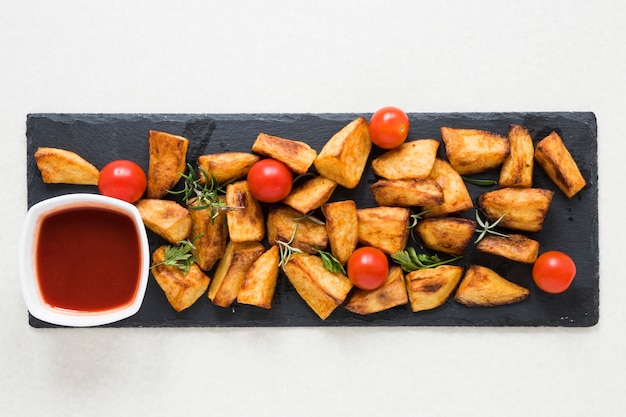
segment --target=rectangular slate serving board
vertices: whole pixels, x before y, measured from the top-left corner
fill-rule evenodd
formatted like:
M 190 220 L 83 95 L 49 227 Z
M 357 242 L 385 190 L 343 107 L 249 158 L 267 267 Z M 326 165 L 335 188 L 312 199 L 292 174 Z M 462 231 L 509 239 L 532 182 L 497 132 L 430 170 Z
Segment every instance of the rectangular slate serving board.
M 229 308 L 216 307 L 204 294 L 191 308 L 179 313 L 172 309 L 154 279 L 150 278 L 142 308 L 136 315 L 107 327 L 230 327 L 315 326 L 546 326 L 587 327 L 597 324 L 599 317 L 598 175 L 597 170 L 597 128 L 595 114 L 588 112 L 544 113 L 410 113 L 411 128 L 408 139 L 434 138 L 441 140 L 441 126 L 483 129 L 506 135 L 510 124 L 515 123 L 527 127 L 535 143 L 553 131 L 559 133 L 578 164 L 588 185 L 570 201 L 562 194 L 539 167 L 535 167 L 534 186 L 556 190 L 555 195 L 542 231 L 529 236 L 541 242 L 540 252 L 555 249 L 569 253 L 577 264 L 577 275 L 570 289 L 559 295 L 544 294 L 532 282 L 530 266 L 469 250 L 459 264 L 477 263 L 491 268 L 508 279 L 530 289 L 530 298 L 514 305 L 486 308 L 466 307 L 451 299 L 434 310 L 415 313 L 406 305 L 371 315 L 359 316 L 339 306 L 324 322 L 318 318 L 299 296 L 281 271 L 279 275 L 272 309 L 266 310 L 251 306 L 235 304 Z M 113 159 L 131 159 L 148 171 L 148 130 L 159 130 L 189 138 L 188 161 L 194 164 L 199 155 L 229 151 L 249 151 L 259 132 L 306 142 L 319 152 L 330 137 L 360 114 L 28 114 L 27 119 L 27 167 L 28 207 L 42 200 L 58 195 L 80 192 L 97 193 L 96 187 L 43 183 L 33 157 L 38 146 L 56 147 L 74 151 L 100 168 Z M 354 199 L 360 208 L 376 206 L 368 187 L 376 180 L 370 168 L 372 159 L 381 154 L 381 150 L 374 147 L 361 182 L 354 191 L 338 187 L 331 200 Z M 474 200 L 482 193 L 496 188 L 467 185 Z M 57 327 L 38 320 L 29 314 L 29 324 L 34 327 Z M 151 250 L 164 242 L 149 231 Z M 491 171 L 474 177 L 497 179 L 498 171 Z M 443 142 L 438 155 L 445 159 Z M 462 215 L 473 219 L 472 210 Z

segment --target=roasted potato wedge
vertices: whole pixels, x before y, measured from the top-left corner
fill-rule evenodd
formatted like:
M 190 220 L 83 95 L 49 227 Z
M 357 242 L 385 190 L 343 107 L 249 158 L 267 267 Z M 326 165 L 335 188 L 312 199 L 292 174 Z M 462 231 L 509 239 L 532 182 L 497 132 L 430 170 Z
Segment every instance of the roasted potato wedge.
M 523 263 L 531 264 L 535 262 L 538 256 L 539 249 L 540 245 L 538 241 L 529 238 L 520 234 L 509 234 L 508 237 L 493 235 L 487 235 L 478 243 L 476 247 L 479 251 L 492 254 Z
M 538 143 L 535 150 L 535 160 L 552 180 L 566 196 L 570 199 L 582 189 L 586 186 L 586 181 L 583 177 L 577 165 L 568 149 L 565 146 L 561 138 L 556 132 L 553 132 Z
M 313 163 L 317 156 L 317 152 L 306 143 L 289 139 L 282 138 L 275 136 L 268 135 L 264 133 L 259 133 L 255 141 L 252 146 L 252 151 L 258 154 L 278 160 L 284 163 L 294 172 L 298 174 L 302 174 L 307 172 Z
M 371 149 L 372 145 L 369 135 L 368 125 L 366 119 L 361 116 L 351 122 L 334 135 L 324 146 L 314 161 L 314 165 L 318 173 L 332 180 L 346 188 L 351 189 L 355 188 L 358 184 L 364 171 Z
M 188 140 L 184 137 L 163 132 L 150 130 L 148 139 L 149 147 L 149 164 L 147 180 L 147 198 L 157 199 L 166 195 L 177 183 L 186 169 L 186 156 L 188 148 Z
M 326 220 L 325 223 L 330 247 L 333 255 L 342 265 L 344 265 L 358 244 L 358 220 L 356 204 L 352 199 L 324 204 L 321 208 Z
M 226 212 L 228 231 L 230 240 L 235 242 L 260 241 L 265 237 L 265 221 L 261 205 L 251 194 L 248 186 L 247 181 L 238 181 L 227 185 L 225 199 L 227 206 L 231 208 Z
M 234 242 L 230 241 L 227 245 L 224 255 L 220 260 L 214 274 L 212 282 L 208 292 L 208 297 L 214 305 L 226 307 L 230 306 L 237 298 L 247 273 L 250 268 L 253 264 L 266 250 L 260 242 Z
M 294 254 L 284 268 L 285 274 L 298 293 L 314 312 L 324 321 L 335 309 L 338 305 L 342 304 L 352 287 L 352 283 L 347 277 L 340 273 L 331 272 L 324 267 L 321 258 L 315 255 L 303 254 Z
M 153 199 L 141 199 L 135 204 L 146 227 L 150 230 L 171 243 L 176 243 L 187 238 L 191 232 L 192 220 L 189 210 L 176 202 L 171 200 Z
M 454 213 L 459 213 L 473 208 L 473 201 L 461 176 L 448 162 L 438 158 L 435 162 L 430 174 L 430 178 L 437 182 L 443 191 L 443 203 L 436 205 L 424 205 L 423 209 L 428 212 L 423 216 L 428 217 L 434 217 Z
M 350 311 L 362 315 L 370 314 L 386 310 L 401 305 L 408 303 L 407 289 L 402 269 L 396 265 L 390 266 L 388 275 L 381 287 L 373 290 L 364 290 L 356 288 L 350 293 L 344 303 L 344 307 Z
M 158 264 L 164 260 L 166 247 L 164 244 L 153 252 L 152 260 L 154 266 L 151 271 L 156 281 L 164 293 L 169 303 L 176 311 L 180 312 L 188 308 L 192 305 L 206 292 L 211 280 L 196 264 L 192 264 L 189 270 L 186 274 L 177 267 Z
M 411 309 L 415 312 L 430 310 L 440 306 L 448 300 L 458 285 L 463 275 L 463 267 L 459 266 L 445 265 L 440 265 L 438 267 L 418 270 L 408 273 L 405 278 Z
M 372 246 L 377 248 L 389 255 L 404 249 L 407 243 L 410 230 L 408 228 L 410 216 L 410 212 L 407 208 L 393 207 L 375 207 L 371 208 L 357 209 L 359 243 L 365 246 Z
M 294 237 L 290 245 L 310 254 L 316 253 L 315 249 L 325 249 L 328 244 L 328 237 L 325 226 L 314 222 L 310 219 L 305 217 L 298 211 L 290 207 L 282 205 L 277 205 L 269 208 L 267 218 L 267 238 L 270 245 L 276 244 L 277 241 L 288 242 Z
M 304 182 L 296 186 L 286 198 L 282 200 L 283 203 L 297 210 L 302 213 L 308 213 L 320 207 L 329 200 L 338 184 L 331 180 L 322 176 L 317 176 L 304 180 Z
M 219 211 L 217 217 L 213 218 L 209 209 L 205 209 L 199 210 L 190 208 L 189 212 L 192 218 L 192 228 L 190 234 L 190 238 L 194 240 L 194 248 L 192 253 L 199 267 L 205 271 L 210 271 L 214 265 L 224 254 L 228 238 L 228 232 L 226 222 L 226 215 L 224 211 Z
M 198 167 L 205 171 L 209 176 L 213 176 L 219 184 L 223 184 L 231 180 L 245 178 L 250 169 L 256 162 L 260 160 L 260 157 L 251 153 L 239 152 L 223 152 L 225 153 L 209 154 L 199 156 L 197 161 Z M 201 183 L 205 184 L 206 178 L 200 174 Z
M 486 267 L 478 265 L 471 265 L 467 270 L 455 295 L 455 300 L 460 303 L 472 307 L 493 306 L 509 304 L 519 302 L 527 298 L 529 294 L 529 290 L 525 288 L 507 280 L 494 271 Z
M 440 185 L 432 179 L 428 178 L 424 180 L 380 180 L 370 186 L 370 190 L 378 206 L 404 207 L 429 206 L 444 204 L 443 190 Z
M 476 229 L 476 221 L 458 217 L 445 217 L 443 218 L 428 218 L 420 221 L 415 228 L 425 247 L 436 251 L 458 256 L 463 254 L 473 235 Z
M 513 124 L 510 126 L 508 135 L 510 147 L 510 152 L 503 162 L 500 172 L 498 184 L 499 188 L 510 187 L 520 187 L 527 188 L 532 187 L 534 162 L 534 147 L 532 139 L 527 129 L 521 125 Z
M 41 173 L 43 182 L 46 183 L 59 183 L 81 185 L 98 185 L 99 171 L 96 167 L 74 152 L 62 149 L 45 147 L 39 147 L 34 155 L 37 166 Z
M 237 297 L 237 303 L 253 305 L 266 309 L 270 309 L 271 307 L 277 281 L 280 258 L 279 249 L 277 245 L 273 246 L 256 259 L 249 269 L 245 276 Z
M 504 215 L 499 225 L 503 227 L 515 230 L 530 232 L 537 232 L 542 229 L 544 221 L 549 209 L 554 192 L 550 190 L 537 188 L 513 188 L 509 187 L 481 194 L 478 199 L 478 205 L 489 221 L 493 223 L 499 218 Z
M 452 166 L 460 175 L 472 174 L 482 172 L 500 166 L 508 155 L 510 151 L 508 138 L 491 132 L 475 129 L 461 129 L 446 127 L 442 127 L 441 130 L 443 140 L 445 145 L 446 155 Z
M 372 169 L 375 174 L 383 178 L 392 180 L 405 179 L 413 179 L 424 180 L 428 177 L 435 161 L 439 145 L 439 141 L 432 139 L 420 139 L 406 142 L 395 148 L 384 153 L 372 161 Z

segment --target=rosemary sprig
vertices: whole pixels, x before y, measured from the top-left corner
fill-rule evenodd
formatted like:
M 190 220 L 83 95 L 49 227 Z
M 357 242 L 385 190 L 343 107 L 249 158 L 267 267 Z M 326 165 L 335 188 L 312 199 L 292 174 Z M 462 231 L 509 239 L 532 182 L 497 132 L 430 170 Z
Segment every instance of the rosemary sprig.
M 437 254 L 431 256 L 424 254 L 417 254 L 416 250 L 412 247 L 408 247 L 406 250 L 397 252 L 391 255 L 391 258 L 406 272 L 411 272 L 420 269 L 434 268 L 435 267 L 453 262 L 462 258 L 462 256 L 458 256 L 447 260 L 441 260 Z
M 151 269 L 161 265 L 171 266 L 180 269 L 185 274 L 187 274 L 195 260 L 191 252 L 195 248 L 194 243 L 201 235 L 198 235 L 193 241 L 185 240 L 180 241 L 175 245 L 167 245 L 165 248 L 164 260 L 151 266 Z
M 297 222 L 300 221 L 307 219 L 311 221 L 316 224 L 323 226 L 325 225 L 325 222 L 318 218 L 314 216 L 313 215 L 313 211 L 311 211 L 299 217 L 293 218 L 293 220 Z
M 477 179 L 465 176 L 462 176 L 462 179 L 467 182 L 475 185 L 482 186 L 486 186 L 497 185 L 498 183 L 497 181 L 493 180 L 481 179 Z
M 407 227 L 408 229 L 412 229 L 418 224 L 419 220 L 423 220 L 423 215 L 429 212 L 431 210 L 425 210 L 416 214 L 411 214 L 410 216 L 411 222 Z
M 474 245 L 478 243 L 485 237 L 487 233 L 496 235 L 507 238 L 509 237 L 507 234 L 501 233 L 497 231 L 493 230 L 501 221 L 507 214 L 507 212 L 503 213 L 492 225 L 487 221 L 483 221 L 480 217 L 477 209 L 475 214 L 477 222 L 482 229 L 480 230 L 476 230 L 477 233 L 480 233 L 478 237 L 474 242 Z
M 297 229 L 297 224 L 294 229 L 293 233 L 289 241 L 285 242 L 278 240 L 276 242 L 279 246 L 280 261 L 278 265 L 280 267 L 284 270 L 286 265 L 289 261 L 291 257 L 294 253 L 304 253 L 303 251 L 295 247 L 291 246 L 292 243 L 296 235 Z
M 345 275 L 347 274 L 342 264 L 329 252 L 317 248 L 313 248 L 320 256 L 322 260 L 324 268 L 331 272 L 337 273 L 341 273 Z

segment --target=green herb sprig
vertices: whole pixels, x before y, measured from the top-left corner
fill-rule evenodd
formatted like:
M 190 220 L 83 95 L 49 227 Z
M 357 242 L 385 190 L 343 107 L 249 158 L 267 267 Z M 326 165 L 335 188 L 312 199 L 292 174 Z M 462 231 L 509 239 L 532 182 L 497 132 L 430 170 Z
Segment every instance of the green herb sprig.
M 324 268 L 331 272 L 337 273 L 341 273 L 346 275 L 346 271 L 340 261 L 333 256 L 332 253 L 317 248 L 313 248 L 320 256 L 322 260 Z
M 278 266 L 285 270 L 286 265 L 289 261 L 294 253 L 300 254 L 305 252 L 295 247 L 291 246 L 293 241 L 295 238 L 297 230 L 297 224 L 294 229 L 293 233 L 289 241 L 285 242 L 278 240 L 276 242 L 279 246 L 280 261 Z
M 480 242 L 488 233 L 496 235 L 507 238 L 509 237 L 508 235 L 497 231 L 493 230 L 502 220 L 507 214 L 507 212 L 503 213 L 492 225 L 487 221 L 483 221 L 480 217 L 477 209 L 475 215 L 477 222 L 482 229 L 475 231 L 480 234 L 477 239 L 473 242 L 476 244 Z
M 497 185 L 498 183 L 497 181 L 493 180 L 481 179 L 477 179 L 465 176 L 462 176 L 462 179 L 467 182 L 475 185 L 482 186 L 488 186 Z
M 191 265 L 195 263 L 195 259 L 191 252 L 195 248 L 194 243 L 201 235 L 197 235 L 193 242 L 188 239 L 180 241 L 175 245 L 167 245 L 165 248 L 164 260 L 153 265 L 152 265 L 151 269 L 161 265 L 171 266 L 180 269 L 185 275 L 189 272 Z
M 412 247 L 408 247 L 406 250 L 397 252 L 391 255 L 391 258 L 406 272 L 411 272 L 416 270 L 432 268 L 450 263 L 458 260 L 462 258 L 462 256 L 458 256 L 447 260 L 441 260 L 437 254 L 431 256 L 424 254 L 417 254 L 416 250 Z

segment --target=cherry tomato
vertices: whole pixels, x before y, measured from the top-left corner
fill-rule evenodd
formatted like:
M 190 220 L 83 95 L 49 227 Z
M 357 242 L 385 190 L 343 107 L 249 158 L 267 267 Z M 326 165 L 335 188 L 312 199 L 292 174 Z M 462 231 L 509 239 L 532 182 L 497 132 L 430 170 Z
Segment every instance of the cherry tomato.
M 398 147 L 405 142 L 409 131 L 410 125 L 409 119 L 405 112 L 398 108 L 389 106 L 380 109 L 373 114 L 369 122 L 369 133 L 372 143 L 383 149 L 390 149 Z
M 554 294 L 561 293 L 568 289 L 576 274 L 576 266 L 573 260 L 565 253 L 558 251 L 547 251 L 538 257 L 532 269 L 532 276 L 537 286 L 543 291 Z
M 134 162 L 127 160 L 117 160 L 111 162 L 104 166 L 100 172 L 98 184 L 99 191 L 103 195 L 120 199 L 128 202 L 133 203 L 140 199 L 145 192 L 147 183 L 146 176 L 142 168 Z
M 356 287 L 366 290 L 370 290 L 375 289 L 381 286 L 387 277 L 389 270 L 388 260 L 386 255 L 381 250 L 369 246 L 356 249 L 349 258 L 347 264 L 347 276 Z
M 271 159 L 263 159 L 255 163 L 251 168 L 247 176 L 247 180 L 250 192 L 256 199 L 262 202 L 269 203 L 277 202 L 285 198 L 291 191 L 293 183 L 293 176 L 291 170 L 283 163 L 277 160 Z

